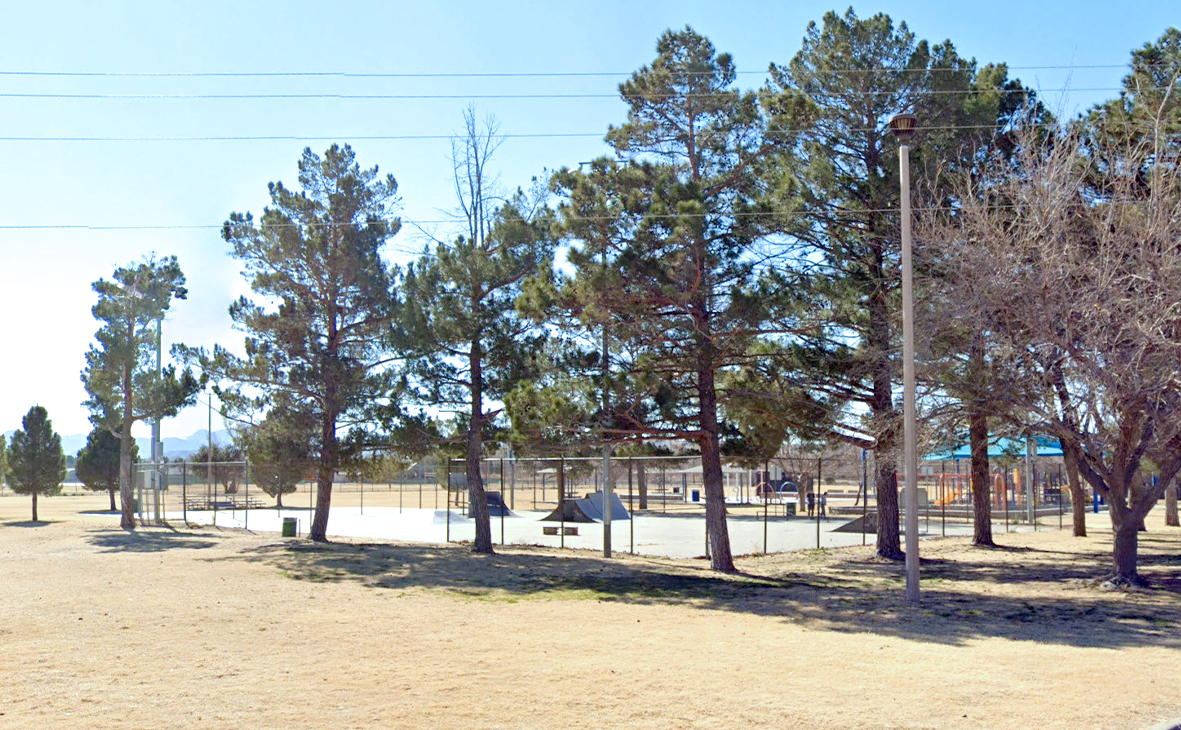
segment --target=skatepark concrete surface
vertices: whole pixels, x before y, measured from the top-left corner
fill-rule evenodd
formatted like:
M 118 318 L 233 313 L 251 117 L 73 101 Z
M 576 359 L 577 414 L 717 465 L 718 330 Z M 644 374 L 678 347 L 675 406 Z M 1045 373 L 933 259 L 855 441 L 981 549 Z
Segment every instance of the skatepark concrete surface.
M 459 511 L 387 507 L 331 507 L 327 533 L 330 537 L 375 538 L 424 543 L 434 543 L 471 541 L 474 537 L 474 522 Z M 705 517 L 703 514 L 636 513 L 632 519 L 612 522 L 612 547 L 614 551 L 673 558 L 691 558 L 705 555 Z M 491 518 L 491 528 L 494 544 L 533 545 L 598 550 L 603 549 L 603 524 L 566 522 L 567 528 L 577 527 L 578 535 L 543 535 L 543 527 L 557 527 L 558 523 L 541 521 L 550 511 L 513 511 L 510 516 Z M 850 521 L 850 517 L 835 517 L 819 520 L 805 517 L 784 518 L 781 514 L 766 521 L 766 552 L 775 552 L 874 544 L 874 534 L 832 532 Z M 307 534 L 312 512 L 306 508 L 267 508 L 231 511 L 188 511 L 187 518 L 190 523 L 279 533 L 283 518 L 295 518 L 299 535 Z M 764 553 L 764 522 L 762 517 L 730 515 L 727 520 L 732 552 L 736 555 Z M 920 520 L 920 537 L 933 537 L 945 534 L 939 520 Z M 950 521 L 946 526 L 946 536 L 971 536 L 972 525 Z M 181 522 L 181 512 L 168 512 L 167 520 Z

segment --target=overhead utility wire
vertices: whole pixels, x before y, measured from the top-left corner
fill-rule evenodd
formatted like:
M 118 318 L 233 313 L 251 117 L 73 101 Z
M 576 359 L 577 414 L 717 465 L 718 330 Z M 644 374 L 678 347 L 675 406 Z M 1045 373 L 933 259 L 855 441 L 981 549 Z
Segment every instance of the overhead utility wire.
M 620 99 L 620 93 L 490 94 L 359 94 L 337 93 L 298 93 L 202 94 L 130 94 L 7 92 L 0 94 L 0 98 L 19 99 L 162 100 L 242 100 L 267 99 L 417 100 L 436 99 L 444 100 L 465 99 Z M 988 89 L 932 90 L 923 93 L 938 95 L 1017 94 L 1059 92 L 1102 92 L 1121 91 L 1123 87 L 1096 87 L 1078 88 L 1065 87 L 1048 89 Z M 652 99 L 690 98 L 703 99 L 726 96 L 739 90 L 694 94 L 634 95 Z M 898 91 L 869 91 L 863 95 L 897 95 Z M 1169 87 L 1151 87 L 1164 89 Z
M 179 224 L 175 225 L 131 224 L 127 225 L 51 224 L 12 224 L 0 224 L 0 230 L 93 230 L 97 231 L 144 230 L 219 230 L 224 228 L 224 224 Z M 645 219 L 663 219 L 668 220 L 715 217 L 732 218 L 790 216 L 797 218 L 808 218 L 815 214 L 798 211 L 749 211 L 723 215 L 706 213 L 682 214 L 650 214 L 639 216 Z M 853 216 L 871 213 L 899 213 L 901 209 L 894 207 L 881 208 L 847 209 L 836 208 L 826 213 Z M 591 221 L 614 220 L 615 216 L 604 215 L 600 216 L 567 216 L 564 221 Z M 422 220 L 402 218 L 403 223 L 426 225 L 439 225 L 456 222 L 453 220 Z M 912 211 L 923 212 L 958 210 L 955 206 L 931 206 L 927 207 L 912 207 Z M 268 227 L 313 228 L 317 224 L 269 224 Z M 1015 205 L 995 205 L 990 207 L 997 209 L 1015 208 Z M 333 224 L 323 224 L 324 228 Z
M 420 135 L 351 135 L 347 134 L 319 135 L 237 135 L 215 136 L 0 136 L 0 142 L 178 142 L 201 141 L 286 141 L 347 139 L 356 141 L 445 140 L 459 139 L 461 135 L 428 134 Z M 604 137 L 604 132 L 570 132 L 566 133 L 526 133 L 497 135 L 504 139 L 557 138 L 579 138 Z M 976 125 L 921 125 L 915 131 L 988 130 L 1003 130 L 1007 125 L 980 124 Z M 766 131 L 770 134 L 792 134 L 806 131 L 810 128 L 771 128 Z M 849 132 L 883 131 L 884 127 L 852 127 Z M 1054 127 L 1052 122 L 1022 126 Z
M 113 137 L 0 137 L 0 142 L 271 142 L 298 142 L 304 139 L 350 139 L 350 141 L 375 142 L 423 139 L 457 139 L 462 137 L 455 135 L 229 135 L 225 136 Z M 516 135 L 496 135 L 506 139 L 548 139 L 574 137 L 601 137 L 606 134 L 602 132 L 539 132 Z M 990 124 L 949 124 L 939 125 L 918 126 L 917 131 L 980 130 L 993 130 L 1004 129 L 1004 125 Z M 774 135 L 786 135 L 809 130 L 777 128 L 767 130 Z M 880 131 L 884 128 L 862 128 L 849 128 L 850 132 Z M 1052 124 L 1038 124 L 1034 126 L 1052 126 Z
M 129 136 L 125 137 L 107 136 L 0 136 L 0 141 L 26 142 L 47 141 L 76 142 L 141 142 L 236 141 L 281 141 L 332 140 L 343 139 L 361 141 L 434 140 L 448 140 L 459 139 L 460 135 L 436 135 L 257 135 L 199 136 Z M 544 133 L 504 134 L 497 137 L 508 139 L 523 138 L 549 138 L 604 137 L 604 132 L 586 133 Z
M 533 78 L 562 77 L 629 77 L 635 71 L 617 72 L 360 72 L 336 71 L 256 71 L 234 72 L 174 72 L 54 71 L 10 70 L 0 72 L 0 77 L 84 77 L 137 78 L 306 78 Z M 963 68 L 903 68 L 875 67 L 854 69 L 825 69 L 824 73 L 873 73 L 882 71 L 907 73 L 964 72 Z M 1120 64 L 1005 66 L 1010 70 L 1064 70 L 1128 68 L 1128 63 Z M 735 73 L 746 75 L 768 73 L 760 70 L 742 70 Z M 715 72 L 681 72 L 683 76 L 711 75 Z

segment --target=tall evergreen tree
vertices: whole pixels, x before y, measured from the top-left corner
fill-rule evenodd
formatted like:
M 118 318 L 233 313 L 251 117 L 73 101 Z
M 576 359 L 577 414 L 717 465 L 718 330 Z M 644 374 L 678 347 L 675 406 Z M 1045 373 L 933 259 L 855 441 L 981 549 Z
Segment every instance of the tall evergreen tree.
M 115 494 L 120 485 L 120 460 L 121 442 L 108 429 L 96 427 L 88 434 L 85 446 L 78 452 L 75 464 L 76 475 L 86 489 L 92 491 L 106 491 L 110 494 L 110 511 L 117 511 Z M 132 440 L 132 462 L 136 461 L 138 456 L 138 445 Z
M 454 153 L 455 179 L 464 234 L 449 242 L 439 242 L 408 269 L 402 285 L 402 323 L 412 357 L 408 367 L 417 402 L 456 416 L 456 432 L 465 442 L 466 481 L 476 530 L 473 551 L 486 554 L 493 552 L 490 518 L 480 467 L 485 442 L 503 424 L 500 408 L 489 409 L 488 401 L 500 401 L 528 375 L 545 338 L 542 330 L 516 312 L 515 302 L 521 294 L 523 282 L 540 269 L 552 269 L 552 215 L 539 196 L 518 192 L 507 200 L 497 201 L 488 167 L 497 142 L 494 122 L 490 121 L 481 129 L 468 109 L 465 134 Z
M 32 522 L 38 522 L 38 495 L 52 496 L 60 493 L 61 483 L 66 477 L 66 458 L 61 446 L 60 436 L 54 432 L 45 407 L 33 406 L 22 420 L 22 429 L 14 432 L 9 450 L 9 472 L 5 477 L 9 487 L 17 494 L 32 496 Z
M 721 416 L 726 393 L 719 387 L 723 373 L 745 359 L 756 336 L 763 334 L 773 292 L 758 290 L 761 259 L 758 247 L 768 233 L 768 217 L 759 202 L 761 165 L 771 147 L 791 140 L 787 135 L 768 138 L 756 95 L 733 89 L 737 71 L 732 59 L 690 28 L 665 32 L 657 42 L 657 57 L 619 86 L 629 119 L 606 134 L 617 158 L 596 159 L 587 171 L 562 171 L 553 182 L 566 201 L 559 207 L 564 229 L 576 244 L 568 255 L 576 274 L 567 284 L 567 300 L 591 332 L 607 326 L 615 343 L 609 366 L 600 368 L 614 389 L 600 421 L 606 437 L 686 441 L 701 453 L 711 568 L 727 573 L 734 570 L 726 522 L 721 463 Z
M 377 168 L 361 169 L 350 146 L 331 146 L 322 157 L 305 148 L 299 163 L 299 192 L 275 182 L 268 186 L 271 202 L 257 224 L 251 214 L 232 213 L 222 232 L 259 301 L 243 297 L 229 307 L 232 320 L 246 335 L 244 358 L 216 345 L 211 353 L 183 346 L 177 349 L 219 384 L 219 393 L 229 412 L 248 417 L 281 401 L 291 409 L 313 419 L 316 425 L 311 446 L 317 465 L 317 498 L 309 538 L 325 542 L 334 474 L 362 453 L 369 428 L 382 418 L 395 384 L 385 340 L 392 316 L 392 269 L 382 260 L 382 246 L 400 230 L 400 220 L 393 216 L 398 186 L 393 176 L 380 177 Z
M 99 297 L 92 314 L 104 325 L 95 333 L 96 342 L 86 354 L 86 367 L 81 376 L 90 398 L 83 404 L 89 409 L 92 423 L 120 439 L 120 465 L 121 527 L 129 530 L 135 527 L 132 493 L 133 446 L 132 427 L 135 422 L 173 416 L 183 408 L 195 402 L 200 385 L 188 367 L 180 374 L 172 364 L 156 373 L 155 358 L 159 335 L 158 324 L 166 315 L 173 300 L 186 299 L 185 279 L 175 256 L 157 259 L 153 256 L 133 265 L 116 269 L 111 281 L 100 279 L 91 286 Z
M 801 50 L 787 66 L 772 65 L 767 97 L 773 112 L 788 99 L 808 98 L 812 116 L 801 120 L 776 111 L 775 128 L 800 127 L 799 143 L 790 150 L 772 198 L 795 245 L 792 255 L 806 264 L 784 277 L 784 285 L 797 296 L 798 330 L 803 334 L 791 343 L 793 361 L 783 366 L 788 380 L 814 396 L 812 407 L 827 408 L 832 437 L 874 451 L 878 517 L 877 553 L 886 558 L 901 559 L 897 481 L 901 419 L 896 407 L 900 326 L 899 287 L 899 175 L 897 145 L 886 123 L 896 113 L 909 110 L 920 118 L 920 131 L 911 159 L 918 178 L 933 180 L 940 166 L 957 168 L 974 163 L 995 136 L 995 126 L 1024 105 L 1026 91 L 1009 79 L 1003 65 L 977 70 L 975 61 L 961 58 L 948 40 L 933 47 L 881 13 L 863 21 L 850 9 L 843 16 L 829 12 L 820 24 L 809 24 Z

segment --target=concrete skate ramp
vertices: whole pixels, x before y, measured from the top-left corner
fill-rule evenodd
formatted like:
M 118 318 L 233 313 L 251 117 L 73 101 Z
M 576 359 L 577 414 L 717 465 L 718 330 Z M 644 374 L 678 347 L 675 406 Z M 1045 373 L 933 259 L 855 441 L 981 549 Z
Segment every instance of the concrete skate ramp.
M 485 494 L 488 505 L 489 513 L 490 517 L 510 516 L 514 516 L 505 504 L 501 493 L 496 491 L 486 491 Z M 467 513 L 469 517 L 475 516 L 469 503 Z
M 557 509 L 556 509 L 541 521 L 588 522 L 601 522 L 604 516 L 602 492 L 594 492 L 581 499 L 568 499 Z M 618 495 L 613 493 L 612 498 L 613 508 L 611 514 L 613 521 L 629 520 L 630 516 Z M 563 508 L 566 515 L 563 521 Z
M 540 521 L 563 522 L 578 522 L 587 523 L 596 522 L 582 509 L 582 504 L 588 501 L 584 499 L 567 499 L 556 509 Z
M 582 510 L 596 521 L 602 521 L 604 517 L 603 500 L 603 491 L 589 493 L 586 498 L 578 501 Z M 617 493 L 612 492 L 612 504 L 611 515 L 612 521 L 630 520 L 630 515 Z
M 868 512 L 865 516 L 854 519 L 832 530 L 833 532 L 852 533 L 859 533 L 876 534 L 877 530 L 877 517 L 876 512 Z

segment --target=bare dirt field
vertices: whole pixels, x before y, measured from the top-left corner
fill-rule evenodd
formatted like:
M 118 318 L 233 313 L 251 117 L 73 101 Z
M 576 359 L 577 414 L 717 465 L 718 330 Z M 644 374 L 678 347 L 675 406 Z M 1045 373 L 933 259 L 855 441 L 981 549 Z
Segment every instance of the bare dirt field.
M 740 559 L 738 577 L 712 575 L 701 560 L 604 559 L 592 553 L 513 547 L 489 557 L 472 556 L 465 547 L 351 541 L 320 545 L 263 534 L 202 529 L 120 531 L 102 495 L 41 500 L 42 523 L 29 524 L 29 499 L 0 496 L 0 728 L 1030 728 L 1141 728 L 1181 715 L 1181 529 L 1165 527 L 1159 509 L 1142 535 L 1142 568 L 1155 588 L 1131 592 L 1104 591 L 1090 580 L 1106 569 L 1111 541 L 1105 515 L 1096 515 L 1086 540 L 1058 531 L 997 536 L 1003 550 L 972 550 L 961 538 L 923 541 L 923 606 L 909 608 L 902 599 L 902 566 L 875 562 L 864 547 Z

